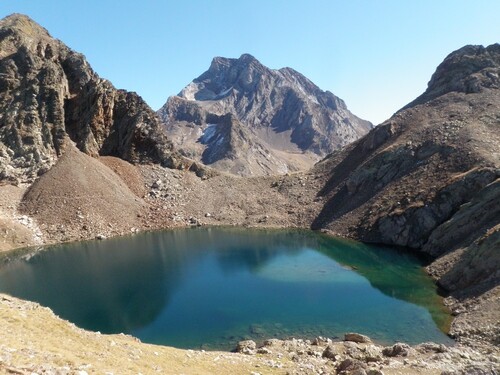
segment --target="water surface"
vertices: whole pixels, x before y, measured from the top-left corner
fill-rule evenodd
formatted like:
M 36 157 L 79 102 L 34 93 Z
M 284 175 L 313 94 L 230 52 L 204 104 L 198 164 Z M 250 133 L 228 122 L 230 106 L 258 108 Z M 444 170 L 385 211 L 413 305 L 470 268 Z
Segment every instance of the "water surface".
M 56 314 L 84 328 L 105 333 L 129 333 L 147 342 L 187 348 L 232 349 L 237 341 L 250 338 L 258 341 L 272 337 L 285 338 L 292 337 L 340 336 L 349 331 L 361 332 L 384 344 L 402 340 L 411 343 L 430 341 L 451 343 L 444 332 L 451 320 L 432 281 L 423 271 L 421 262 L 410 254 L 392 249 L 333 238 L 307 231 L 285 230 L 255 230 L 228 228 L 199 228 L 146 233 L 134 236 L 53 246 L 31 256 L 19 257 L 0 265 L 0 291 L 40 303 L 53 309 Z

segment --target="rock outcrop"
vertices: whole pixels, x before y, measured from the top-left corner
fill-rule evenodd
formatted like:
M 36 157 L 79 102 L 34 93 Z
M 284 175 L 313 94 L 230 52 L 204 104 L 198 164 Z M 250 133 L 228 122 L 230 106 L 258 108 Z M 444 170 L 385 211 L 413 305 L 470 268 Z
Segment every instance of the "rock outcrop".
M 498 60 L 500 53 L 500 44 L 494 44 L 487 47 L 476 45 L 468 45 L 448 55 L 441 65 L 440 64 L 431 79 L 425 92 L 405 108 L 411 107 L 417 104 L 421 104 L 450 92 L 460 92 L 468 94 L 481 92 L 485 89 L 500 89 L 500 78 L 498 72 Z
M 137 94 L 117 89 L 108 81 L 100 78 L 91 68 L 83 56 L 71 50 L 61 42 L 52 38 L 46 30 L 24 15 L 14 14 L 0 21 L 0 179 L 30 181 L 49 169 L 61 154 L 63 143 L 69 138 L 84 152 L 91 156 L 108 155 L 116 156 L 132 162 L 143 161 L 152 161 L 171 167 L 180 166 L 182 158 L 173 151 L 156 115 Z
M 425 93 L 361 139 L 340 152 L 334 154 L 315 167 L 316 173 L 324 174 L 325 183 L 318 195 L 327 202 L 313 223 L 313 228 L 322 228 L 370 242 L 409 247 L 429 255 L 435 261 L 427 268 L 442 287 L 460 298 L 480 295 L 500 285 L 500 257 L 498 231 L 500 220 L 500 66 L 500 45 L 496 44 L 488 47 L 468 46 L 450 54 L 436 70 Z
M 321 157 L 352 142 L 368 132 L 372 126 L 368 121 L 361 120 L 350 112 L 343 101 L 328 91 L 324 92 L 301 74 L 290 68 L 275 70 L 265 67 L 251 55 L 245 54 L 238 59 L 214 57 L 210 69 L 194 80 L 176 96 L 171 97 L 158 112 L 165 124 L 176 146 L 187 155 L 219 169 L 242 175 L 264 175 L 280 173 L 308 168 Z M 235 132 L 230 140 L 255 152 L 246 152 L 239 147 L 230 147 L 228 156 L 226 151 L 222 152 L 215 158 L 206 158 L 206 152 L 213 154 L 215 146 L 206 144 L 204 139 L 211 136 L 221 139 L 226 136 L 225 125 L 216 119 L 229 114 L 233 115 Z M 252 164 L 246 167 L 246 159 L 253 154 L 260 154 Z

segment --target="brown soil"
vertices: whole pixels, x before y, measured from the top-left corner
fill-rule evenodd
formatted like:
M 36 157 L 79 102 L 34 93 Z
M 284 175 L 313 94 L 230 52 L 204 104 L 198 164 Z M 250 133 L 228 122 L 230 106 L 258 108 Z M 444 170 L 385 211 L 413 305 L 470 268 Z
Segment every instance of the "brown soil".
M 45 242 L 56 242 L 123 234 L 136 231 L 140 226 L 139 218 L 145 206 L 144 202 L 131 191 L 120 177 L 109 168 L 99 161 L 80 152 L 69 143 L 66 152 L 49 171 L 38 179 L 27 191 L 20 207 L 22 212 L 35 218 L 44 235 Z M 113 162 L 126 178 L 134 175 L 121 164 Z M 134 182 L 132 177 L 126 181 Z
M 18 213 L 17 208 L 21 200 L 26 188 L 12 185 L 0 185 L 0 252 L 16 248 L 36 245 L 41 243 L 41 239 L 36 236 L 36 224 L 29 218 Z
M 284 176 L 245 178 L 222 174 L 206 179 L 202 179 L 191 173 L 163 168 L 156 166 L 142 166 L 141 171 L 150 193 L 146 200 L 151 205 L 151 210 L 144 223 L 145 227 L 160 228 L 167 226 L 192 225 L 225 225 L 267 227 L 301 227 L 308 228 L 311 221 L 321 208 L 321 200 L 315 201 L 315 193 L 321 184 L 314 174 L 300 173 Z
M 143 198 L 146 193 L 146 190 L 143 179 L 138 170 L 134 165 L 126 161 L 116 157 L 107 156 L 103 156 L 98 159 L 100 161 L 118 175 L 133 193 L 140 198 Z

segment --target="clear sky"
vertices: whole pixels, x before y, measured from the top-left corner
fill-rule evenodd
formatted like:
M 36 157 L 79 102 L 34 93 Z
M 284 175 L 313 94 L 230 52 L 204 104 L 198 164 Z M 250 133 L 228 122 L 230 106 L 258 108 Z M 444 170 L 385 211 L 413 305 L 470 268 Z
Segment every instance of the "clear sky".
M 270 68 L 292 67 L 302 73 L 324 90 L 329 90 L 344 100 L 354 114 L 378 124 L 424 91 L 435 68 L 449 53 L 467 44 L 489 44 L 500 42 L 500 0 L 490 0 L 246 0 L 179 1 L 156 0 L 0 0 L 0 18 L 15 12 L 27 14 L 76 51 L 83 53 L 99 75 L 110 80 L 117 87 L 138 92 L 156 111 L 170 95 L 178 93 L 183 87 L 206 70 L 214 56 L 238 57 L 243 53 L 250 53 Z

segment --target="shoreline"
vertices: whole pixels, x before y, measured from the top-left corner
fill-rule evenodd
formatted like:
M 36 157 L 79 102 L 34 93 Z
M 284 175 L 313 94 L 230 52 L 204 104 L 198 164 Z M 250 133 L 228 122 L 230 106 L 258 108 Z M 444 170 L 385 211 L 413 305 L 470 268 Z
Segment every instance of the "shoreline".
M 432 320 L 437 332 L 441 332 L 443 338 L 434 337 L 436 342 L 452 345 L 455 341 L 449 336 L 452 319 L 451 312 L 444 302 L 444 297 L 438 293 L 436 283 L 425 273 L 425 266 L 418 255 L 408 249 L 390 246 L 378 246 L 336 236 L 322 232 L 299 228 L 255 227 L 251 228 L 235 226 L 213 226 L 207 226 L 158 229 L 111 237 L 103 241 L 117 241 L 101 244 L 105 247 L 124 246 L 129 240 L 139 246 L 142 241 L 146 243 L 166 232 L 166 238 L 170 238 L 169 232 L 188 238 L 192 236 L 214 235 L 220 233 L 231 235 L 258 236 L 270 235 L 289 236 L 296 236 L 313 241 L 317 253 L 326 256 L 341 267 L 356 273 L 368 281 L 373 289 L 389 297 L 423 308 Z M 100 240 L 95 238 L 82 241 L 76 241 L 14 249 L 0 254 L 0 267 L 11 262 L 28 260 L 41 253 L 57 251 L 63 248 L 76 250 L 81 246 L 101 249 Z M 312 339 L 319 335 L 343 335 L 342 327 L 337 324 L 335 329 L 326 325 L 309 323 L 291 333 L 287 330 L 273 329 L 272 322 L 263 321 L 262 331 L 267 333 L 247 336 L 254 340 L 263 340 L 271 337 L 286 339 L 294 335 L 303 339 Z M 415 277 L 410 280 L 418 285 L 411 294 L 400 291 L 394 294 L 394 289 L 403 282 L 406 286 L 409 280 L 397 272 L 389 274 L 399 277 L 390 276 L 389 286 L 385 285 L 385 276 L 381 278 L 371 269 L 383 269 L 387 266 L 392 270 L 399 265 L 399 255 L 403 263 L 410 262 Z M 374 334 L 369 326 L 366 333 L 359 327 L 360 332 L 379 337 L 380 341 L 375 341 L 381 345 L 392 343 L 398 340 L 414 345 L 432 339 L 433 335 L 416 339 L 412 336 L 404 337 L 400 335 L 388 338 L 383 334 Z M 345 248 L 360 254 L 378 254 L 379 260 L 374 263 L 367 263 L 361 260 L 364 255 L 354 257 L 344 256 L 344 246 L 354 246 Z M 224 344 L 222 339 L 213 347 L 217 349 L 232 350 L 230 346 Z M 237 337 L 248 337 L 241 332 Z M 237 339 L 228 340 L 232 343 Z M 387 259 L 386 263 L 381 259 Z M 119 333 L 119 331 L 107 333 Z
M 493 372 L 498 364 L 494 360 L 498 351 L 485 355 L 473 349 L 459 344 L 450 347 L 429 342 L 413 346 L 400 343 L 385 347 L 375 344 L 367 337 L 360 334 L 351 334 L 341 342 L 321 337 L 311 340 L 293 338 L 288 340 L 269 339 L 260 347 L 251 340 L 240 342 L 236 352 L 232 352 L 180 349 L 143 343 L 134 337 L 122 334 L 110 335 L 87 331 L 59 318 L 49 309 L 35 303 L 0 294 L 0 323 L 4 333 L 0 349 L 0 372 L 22 374 L 43 371 L 82 375 L 92 373 L 117 372 L 207 374 L 309 374 L 332 373 L 336 371 L 362 371 L 366 374 L 374 375 L 403 373 L 408 374 L 449 374 L 459 374 L 462 369 L 482 369 Z

